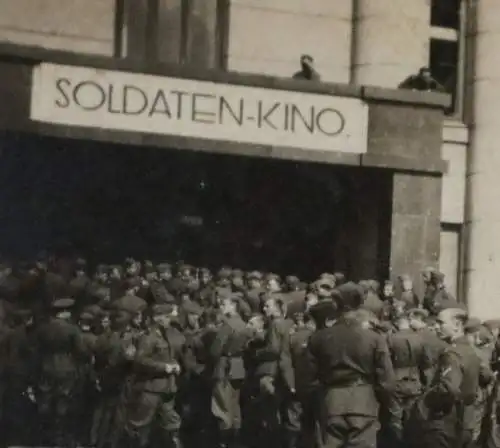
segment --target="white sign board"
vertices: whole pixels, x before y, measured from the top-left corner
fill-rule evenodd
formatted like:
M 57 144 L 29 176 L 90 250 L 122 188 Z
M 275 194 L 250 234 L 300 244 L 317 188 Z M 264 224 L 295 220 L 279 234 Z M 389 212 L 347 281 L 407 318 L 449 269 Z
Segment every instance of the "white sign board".
M 359 99 L 225 84 L 168 77 L 42 63 L 34 69 L 31 103 L 31 120 L 55 124 L 188 137 L 235 142 L 351 153 L 365 153 L 367 148 L 368 105 Z

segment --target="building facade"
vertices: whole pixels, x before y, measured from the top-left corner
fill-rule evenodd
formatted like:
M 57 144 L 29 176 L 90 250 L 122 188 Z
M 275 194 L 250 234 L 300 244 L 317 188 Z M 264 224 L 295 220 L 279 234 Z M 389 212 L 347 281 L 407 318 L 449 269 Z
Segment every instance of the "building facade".
M 9 0 L 0 0 L 0 48 L 3 62 L 1 95 L 14 110 L 3 122 L 4 129 L 20 129 L 19 116 L 28 115 L 25 104 L 19 104 L 20 90 L 28 83 L 33 89 L 33 72 L 19 71 L 20 61 L 31 66 L 42 63 L 117 70 L 187 78 L 309 94 L 338 95 L 367 103 L 366 152 L 353 150 L 328 155 L 327 161 L 307 150 L 309 160 L 343 166 L 369 166 L 370 155 L 386 156 L 385 162 L 373 159 L 371 168 L 389 167 L 393 170 L 392 209 L 381 219 L 375 212 L 384 208 L 365 202 L 357 236 L 354 240 L 379 247 L 384 238 L 367 236 L 374 222 L 390 221 L 391 248 L 386 256 L 390 276 L 410 270 L 415 276 L 427 263 L 439 267 L 446 275 L 448 288 L 469 304 L 472 313 L 482 318 L 500 314 L 500 302 L 494 297 L 499 288 L 500 214 L 495 205 L 496 190 L 500 190 L 494 144 L 499 129 L 495 83 L 500 74 L 495 43 L 500 39 L 500 4 L 495 0 L 277 0 Z M 444 121 L 440 107 L 447 102 L 425 93 L 394 92 L 401 81 L 427 66 L 452 97 L 452 105 L 447 104 Z M 324 85 L 312 87 L 289 79 L 299 68 L 300 54 L 311 54 Z M 369 264 L 383 255 L 360 251 L 353 264 Z M 295 151 L 275 150 L 272 157 L 292 160 L 304 159 Z M 359 205 L 365 195 L 351 191 L 351 195 Z M 64 131 L 49 129 L 48 135 L 66 136 Z M 377 274 L 358 266 L 359 275 Z M 220 145 L 206 145 L 209 151 L 220 151 Z M 234 151 L 255 156 L 250 149 Z M 126 134 L 127 142 L 134 142 L 133 134 Z M 93 135 L 88 128 L 81 139 Z M 416 180 L 420 175 L 427 179 L 421 184 Z M 178 141 L 174 146 L 193 146 Z M 270 141 L 260 143 L 261 149 Z

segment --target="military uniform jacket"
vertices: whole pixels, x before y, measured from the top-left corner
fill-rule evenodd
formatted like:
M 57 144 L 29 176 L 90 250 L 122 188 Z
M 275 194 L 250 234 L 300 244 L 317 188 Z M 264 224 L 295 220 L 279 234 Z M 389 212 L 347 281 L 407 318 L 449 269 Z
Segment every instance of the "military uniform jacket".
M 426 345 L 424 339 L 421 334 L 409 329 L 407 330 L 400 330 L 388 335 L 387 339 L 396 380 L 396 392 L 404 396 L 418 396 L 422 391 L 425 386 L 429 384 L 431 379 L 430 368 L 432 367 L 430 350 Z
M 211 362 L 213 366 L 213 378 L 218 380 L 227 378 L 230 379 L 240 380 L 245 378 L 245 369 L 243 359 L 244 351 L 250 338 L 250 334 L 244 322 L 238 315 L 232 316 L 226 318 L 216 333 L 209 350 Z
M 386 341 L 384 337 L 370 330 L 363 329 L 359 323 L 345 320 L 341 320 L 332 326 L 318 331 L 311 336 L 308 346 L 308 353 L 312 377 L 318 381 L 325 391 L 323 397 L 327 416 L 344 415 L 353 415 L 377 417 L 381 401 L 388 402 L 395 389 L 395 377 Z
M 82 372 L 85 366 L 91 362 L 90 357 L 80 330 L 76 325 L 59 319 L 52 319 L 47 322 L 39 326 L 36 330 L 36 355 L 35 368 L 38 375 L 51 378 L 65 378 Z
M 256 377 L 265 376 L 270 376 L 280 378 L 289 389 L 295 389 L 295 379 L 290 350 L 290 344 L 291 322 L 282 318 L 275 318 L 269 322 L 266 332 L 264 347 L 255 351 L 255 361 L 257 365 L 255 371 Z
M 135 373 L 135 384 L 137 388 L 145 391 L 168 394 L 173 394 L 177 391 L 176 378 L 176 374 L 166 372 L 166 365 L 171 364 L 176 362 L 175 348 L 165 333 L 158 328 L 153 328 L 139 339 L 136 356 L 133 363 L 133 369 Z
M 483 371 L 481 360 L 473 348 L 466 339 L 462 338 L 451 345 L 441 354 L 435 378 L 426 399 L 426 403 L 429 409 L 429 416 L 437 415 L 445 419 L 449 418 L 457 420 L 460 427 L 466 430 L 474 428 L 474 405 L 478 389 L 480 385 L 491 380 L 489 372 Z

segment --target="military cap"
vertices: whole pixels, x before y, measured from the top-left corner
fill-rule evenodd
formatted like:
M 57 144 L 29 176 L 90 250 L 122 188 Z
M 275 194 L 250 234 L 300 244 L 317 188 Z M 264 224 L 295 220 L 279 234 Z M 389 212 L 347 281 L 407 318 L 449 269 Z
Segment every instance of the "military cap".
M 13 316 L 23 318 L 29 317 L 33 315 L 33 310 L 26 308 L 15 306 L 16 307 L 12 308 L 10 312 Z
M 175 305 L 171 304 L 155 304 L 151 309 L 153 315 L 171 315 L 176 314 L 177 308 Z
M 125 311 L 134 314 L 141 312 L 146 308 L 147 304 L 144 300 L 136 296 L 130 295 L 126 295 L 117 300 L 113 302 L 113 308 L 116 310 Z
M 299 278 L 296 276 L 290 275 L 285 278 L 285 283 L 290 286 L 295 286 L 299 284 L 300 282 Z
M 105 274 L 109 273 L 109 266 L 102 264 L 101 264 L 96 267 L 96 274 Z
M 220 279 L 229 279 L 231 276 L 232 272 L 231 268 L 227 267 L 223 267 L 218 271 L 217 276 L 217 278 Z
M 352 282 L 348 282 L 344 284 L 339 286 L 336 290 L 335 298 L 339 301 L 339 307 L 344 310 L 355 310 L 359 308 L 364 303 L 363 293 L 362 289 L 356 284 Z
M 487 320 L 482 324 L 486 327 L 491 330 L 500 329 L 500 319 L 489 319 L 491 320 Z
M 380 283 L 376 280 L 372 279 L 368 280 L 367 279 L 367 283 L 368 289 L 374 292 L 378 292 L 380 287 Z M 389 282 L 391 285 L 393 284 Z M 387 282 L 386 283 L 387 285 Z
M 61 298 L 54 300 L 51 304 L 51 308 L 56 309 L 68 309 L 74 306 L 75 302 L 75 300 L 70 298 Z
M 157 267 L 158 272 L 161 273 L 167 272 L 171 272 L 172 268 L 172 266 L 168 263 L 160 263 Z
M 83 321 L 93 321 L 96 317 L 96 316 L 92 314 L 85 311 L 84 311 L 79 315 L 79 319 Z
M 444 282 L 445 276 L 444 274 L 438 271 L 434 271 L 430 273 L 431 275 L 431 277 L 435 282 L 440 283 Z
M 331 319 L 336 317 L 337 307 L 334 301 L 329 299 L 323 299 L 314 305 L 309 309 L 309 313 L 315 321 L 323 321 L 327 319 Z
M 470 317 L 465 325 L 464 329 L 466 333 L 474 333 L 479 331 L 482 324 L 480 319 L 474 317 Z
M 238 269 L 233 269 L 231 275 L 234 278 L 243 278 L 244 276 L 244 272 L 242 270 Z
M 92 315 L 95 317 L 101 316 L 104 312 L 104 311 L 99 305 L 93 304 L 95 305 L 91 305 L 84 308 L 84 312 Z
M 265 276 L 265 281 L 270 281 L 274 280 L 278 282 L 282 281 L 281 280 L 280 276 L 278 274 L 272 273 L 267 273 Z
M 422 308 L 413 308 L 409 310 L 408 309 L 407 313 L 410 318 L 414 318 L 423 320 L 427 319 L 429 315 L 428 311 Z
M 325 273 L 322 273 L 319 277 L 319 279 L 327 278 L 330 279 L 335 279 L 335 277 L 333 273 L 323 272 Z
M 145 274 L 149 274 L 157 272 L 156 271 L 154 264 L 149 260 L 146 260 L 144 263 L 143 269 Z
M 186 314 L 193 314 L 199 316 L 203 315 L 203 308 L 197 303 L 193 301 L 190 301 L 183 304 L 182 308 Z
M 124 266 L 126 266 L 127 267 L 132 265 L 136 263 L 136 261 L 135 259 L 131 257 L 127 257 L 124 261 Z
M 249 280 L 252 279 L 258 280 L 262 280 L 263 276 L 261 272 L 257 271 L 253 271 L 249 273 L 248 273 L 247 277 Z
M 335 282 L 333 278 L 325 277 L 321 277 L 323 278 L 319 278 L 315 283 L 316 283 L 316 287 L 326 289 L 334 289 L 336 285 L 335 286 Z
M 335 279 L 336 285 L 338 286 L 345 283 L 346 282 L 346 278 L 344 274 L 340 272 L 335 272 L 333 275 Z
M 211 276 L 212 274 L 210 269 L 205 267 L 201 267 L 199 270 L 199 274 L 202 275 L 207 275 Z
M 87 263 L 85 259 L 81 258 L 77 258 L 77 260 L 75 262 L 75 267 L 78 269 L 85 269 L 87 265 Z
M 403 281 L 412 281 L 411 277 L 407 274 L 402 274 L 398 276 L 398 280 Z

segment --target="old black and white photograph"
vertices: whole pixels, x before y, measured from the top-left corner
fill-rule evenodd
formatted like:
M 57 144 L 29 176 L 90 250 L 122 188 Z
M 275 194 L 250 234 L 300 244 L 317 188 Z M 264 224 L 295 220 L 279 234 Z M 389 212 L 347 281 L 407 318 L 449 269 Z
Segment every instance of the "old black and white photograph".
M 0 448 L 500 448 L 500 150 L 500 0 L 0 0 Z

